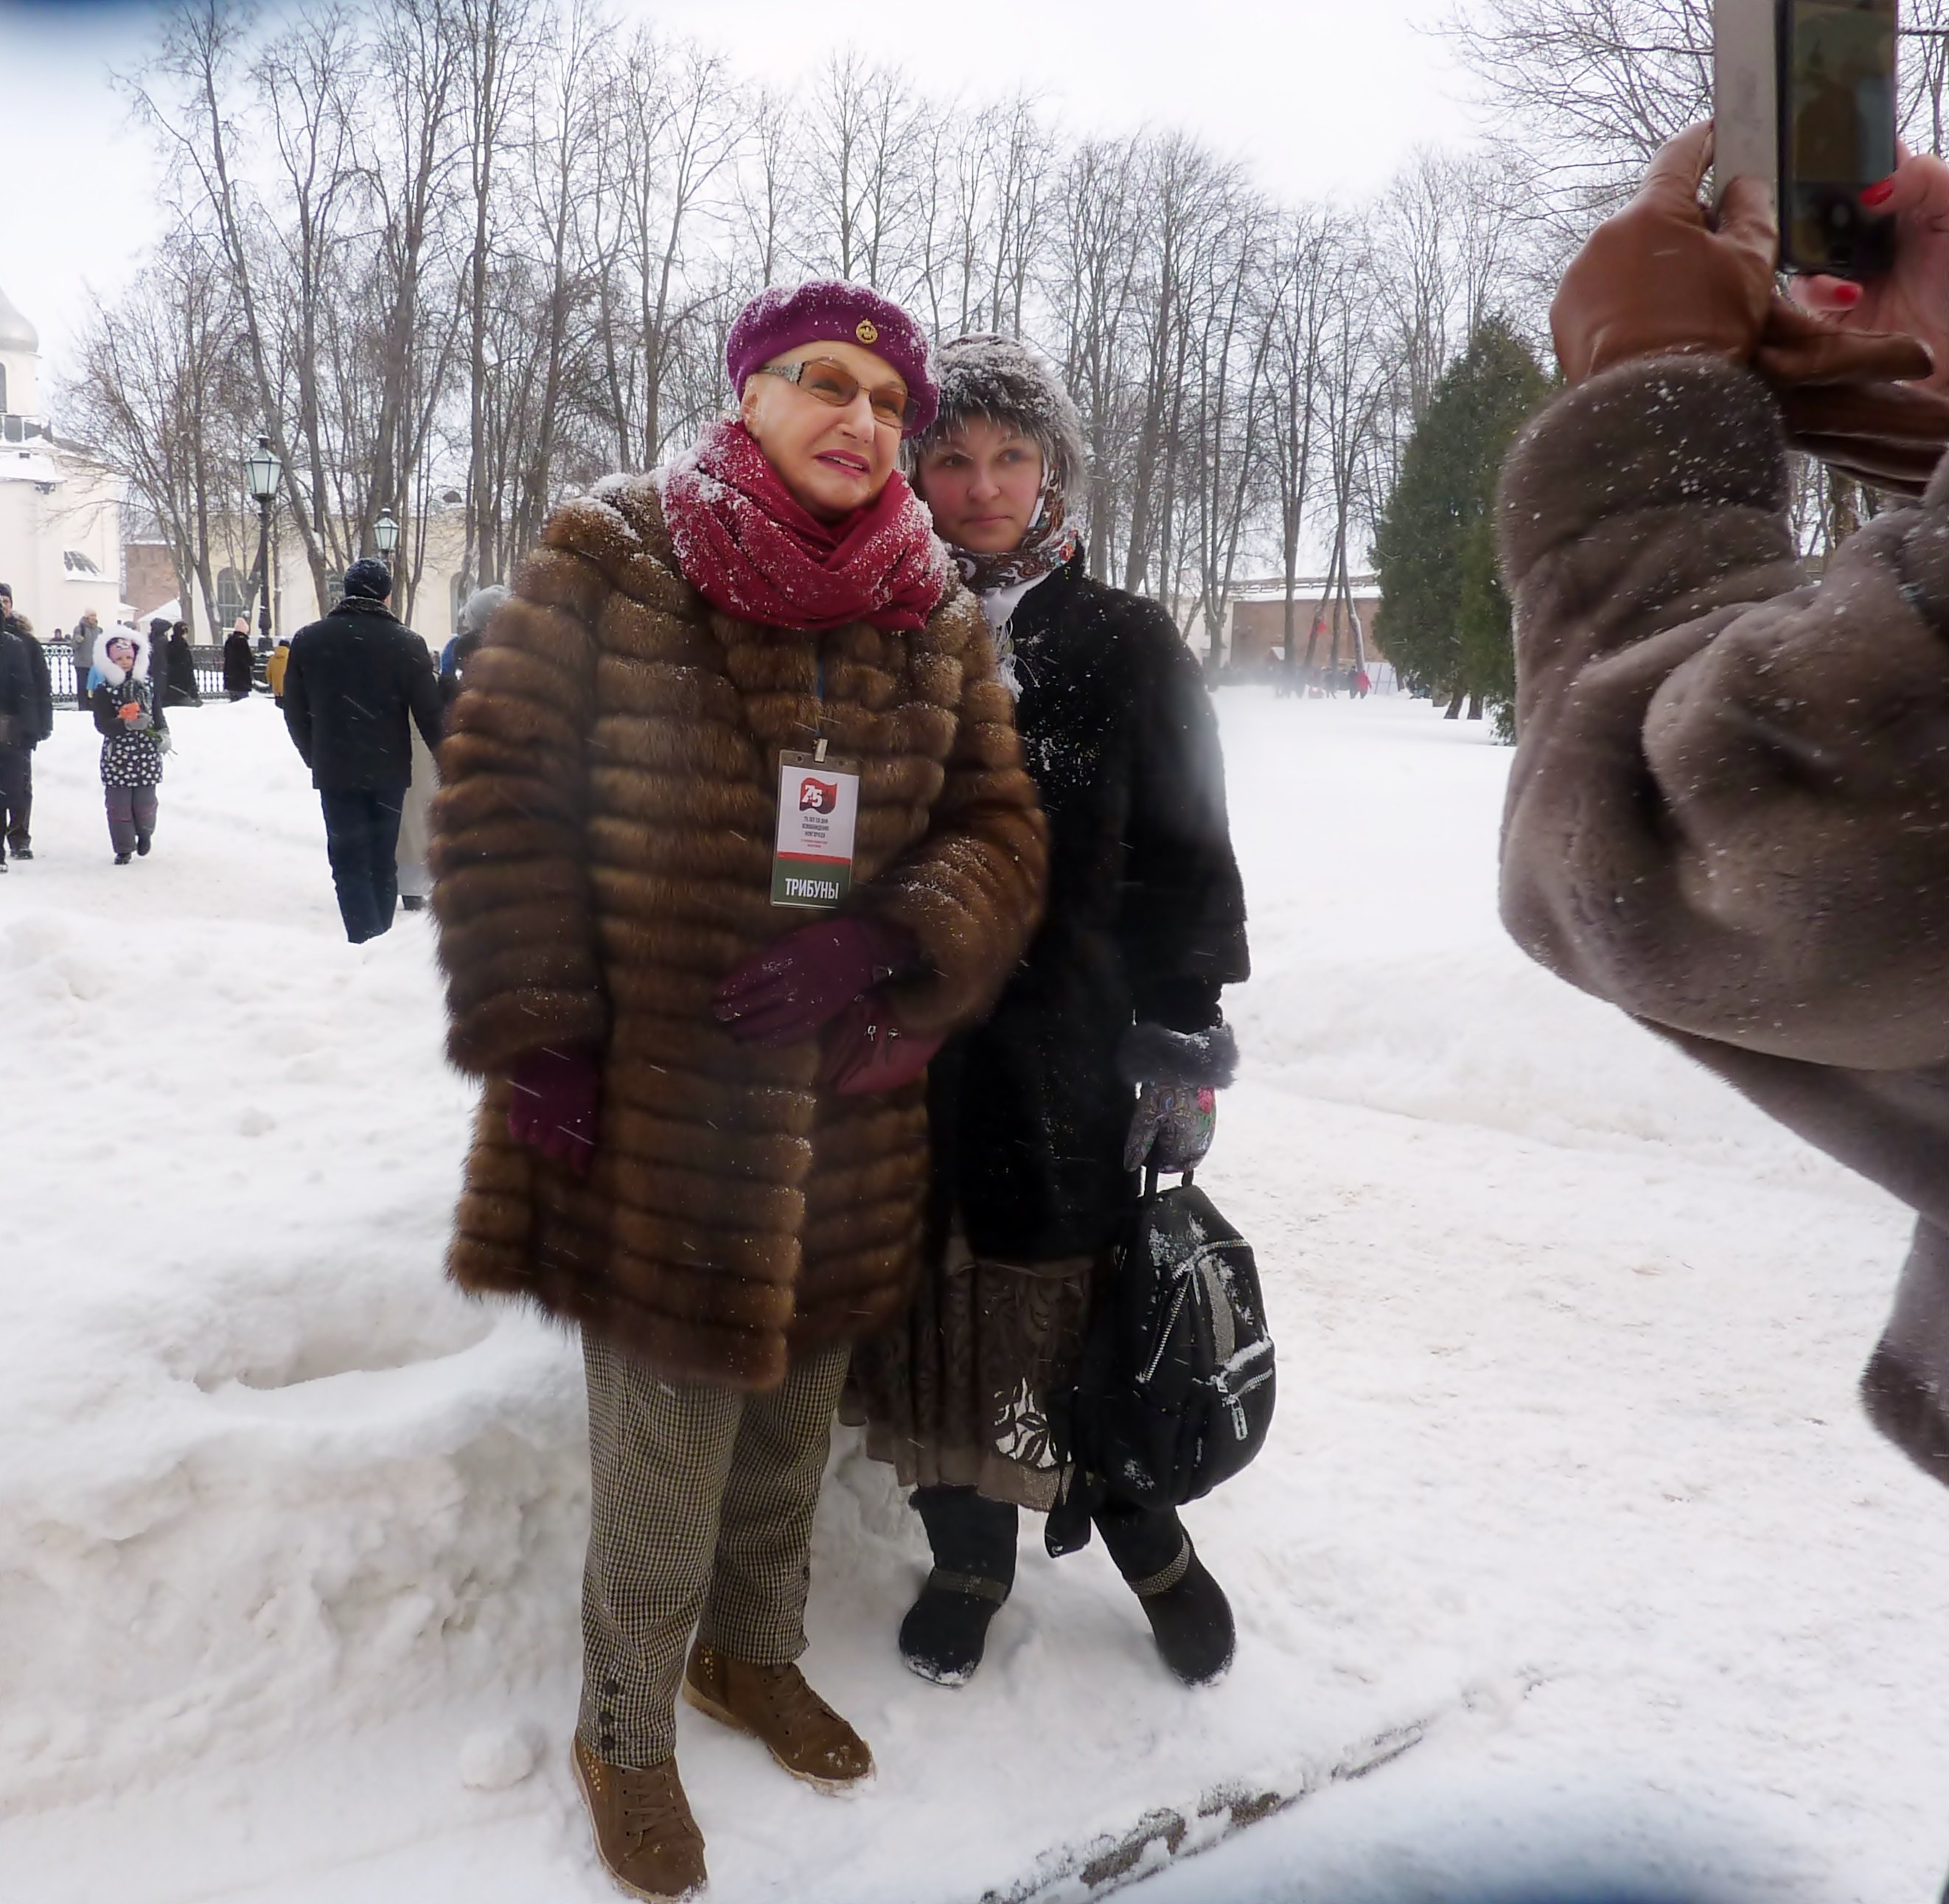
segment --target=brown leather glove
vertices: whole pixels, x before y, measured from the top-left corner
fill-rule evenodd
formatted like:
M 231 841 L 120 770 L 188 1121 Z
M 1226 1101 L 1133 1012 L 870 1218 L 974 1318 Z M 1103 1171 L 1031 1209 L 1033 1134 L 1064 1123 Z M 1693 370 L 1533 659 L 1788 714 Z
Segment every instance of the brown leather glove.
M 1711 128 L 1702 125 L 1677 135 L 1657 152 L 1637 197 L 1592 235 L 1566 272 L 1551 309 L 1552 337 L 1566 381 L 1573 386 L 1622 362 L 1680 353 L 1716 356 L 1742 365 L 1751 362 L 1766 328 L 1773 292 L 1778 233 L 1768 193 L 1758 180 L 1736 179 L 1726 195 L 1716 231 L 1709 224 L 1699 194 L 1712 152 Z
M 1790 446 L 1878 489 L 1919 496 L 1949 445 L 1949 396 L 1923 384 L 1932 370 L 1929 350 L 1915 339 L 1898 334 L 1845 331 L 1776 297 L 1754 365 L 1779 396 Z
M 1912 384 L 1892 384 L 1875 387 L 1804 387 L 1780 393 L 1789 446 L 1874 488 L 1916 498 L 1923 493 L 1949 446 L 1949 399 Z
M 1919 493 L 1949 441 L 1949 402 L 1913 384 L 1931 371 L 1929 352 L 1910 337 L 1842 329 L 1790 304 L 1776 290 L 1776 222 L 1770 195 L 1760 181 L 1735 179 L 1724 195 L 1715 229 L 1699 195 L 1712 153 L 1710 126 L 1696 126 L 1673 138 L 1655 154 L 1642 189 L 1624 210 L 1597 229 L 1567 272 L 1551 312 L 1553 337 L 1566 380 L 1573 384 L 1633 358 L 1675 353 L 1712 355 L 1754 368 L 1780 396 L 1789 443 L 1877 487 Z

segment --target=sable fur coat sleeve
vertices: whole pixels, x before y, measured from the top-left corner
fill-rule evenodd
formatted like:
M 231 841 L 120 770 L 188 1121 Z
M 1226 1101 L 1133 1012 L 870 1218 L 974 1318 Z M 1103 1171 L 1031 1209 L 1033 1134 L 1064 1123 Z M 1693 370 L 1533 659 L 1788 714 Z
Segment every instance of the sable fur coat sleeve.
M 442 749 L 431 854 L 455 1064 L 486 1079 L 449 1266 L 467 1289 L 523 1294 L 560 1318 L 603 1330 L 671 1378 L 772 1387 L 797 1349 L 870 1332 L 900 1309 L 917 1262 L 928 1171 L 922 1086 L 857 1098 L 817 1092 L 815 1045 L 768 1051 L 732 1039 L 708 1013 L 716 987 L 752 951 L 816 916 L 769 903 L 779 751 L 825 738 L 863 763 L 853 905 L 881 912 L 915 934 L 925 963 L 899 989 L 902 1021 L 916 1032 L 950 1029 L 981 1014 L 1002 986 L 1035 926 L 1045 877 L 1045 831 L 977 604 L 958 586 L 921 632 L 903 635 L 856 623 L 823 636 L 743 623 L 711 610 L 681 577 L 650 482 L 626 477 L 556 512 L 472 660 Z M 597 1156 L 582 1182 L 508 1138 L 506 1070 L 519 1054 L 542 1044 L 590 1046 L 601 1061 Z

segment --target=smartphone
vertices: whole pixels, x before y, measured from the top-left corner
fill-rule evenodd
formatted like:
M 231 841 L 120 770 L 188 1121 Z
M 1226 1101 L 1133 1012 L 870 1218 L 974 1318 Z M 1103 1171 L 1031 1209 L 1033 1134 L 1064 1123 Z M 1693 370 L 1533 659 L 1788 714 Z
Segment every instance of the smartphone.
M 1864 210 L 1858 194 L 1895 169 L 1897 0 L 1716 0 L 1714 16 L 1715 185 L 1719 197 L 1733 176 L 1758 175 L 1772 185 L 1780 211 L 1782 266 L 1789 270 L 1861 278 L 1886 270 L 1893 262 L 1894 221 Z

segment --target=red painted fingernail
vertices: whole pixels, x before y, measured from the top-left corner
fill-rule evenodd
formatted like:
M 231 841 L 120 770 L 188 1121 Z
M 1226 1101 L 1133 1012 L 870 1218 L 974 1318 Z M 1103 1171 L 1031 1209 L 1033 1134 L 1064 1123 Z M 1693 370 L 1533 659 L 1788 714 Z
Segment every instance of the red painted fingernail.
M 1860 202 L 1864 206 L 1872 208 L 1884 203 L 1892 194 L 1895 187 L 1895 180 L 1891 177 L 1878 182 L 1863 190 L 1859 194 Z
M 1842 305 L 1851 306 L 1859 303 L 1863 294 L 1862 287 L 1857 284 L 1843 283 L 1836 286 L 1832 294 L 1836 300 Z

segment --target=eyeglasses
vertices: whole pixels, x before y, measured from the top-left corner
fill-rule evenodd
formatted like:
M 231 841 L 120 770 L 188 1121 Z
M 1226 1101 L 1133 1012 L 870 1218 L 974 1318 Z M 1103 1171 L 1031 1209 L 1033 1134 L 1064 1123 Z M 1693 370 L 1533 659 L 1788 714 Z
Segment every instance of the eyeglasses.
M 855 402 L 864 385 L 841 364 L 828 358 L 814 357 L 795 364 L 761 366 L 757 374 L 775 375 L 796 385 L 806 393 L 835 409 L 846 409 Z M 915 415 L 913 402 L 902 384 L 894 382 L 867 390 L 869 404 L 876 423 L 905 432 Z

